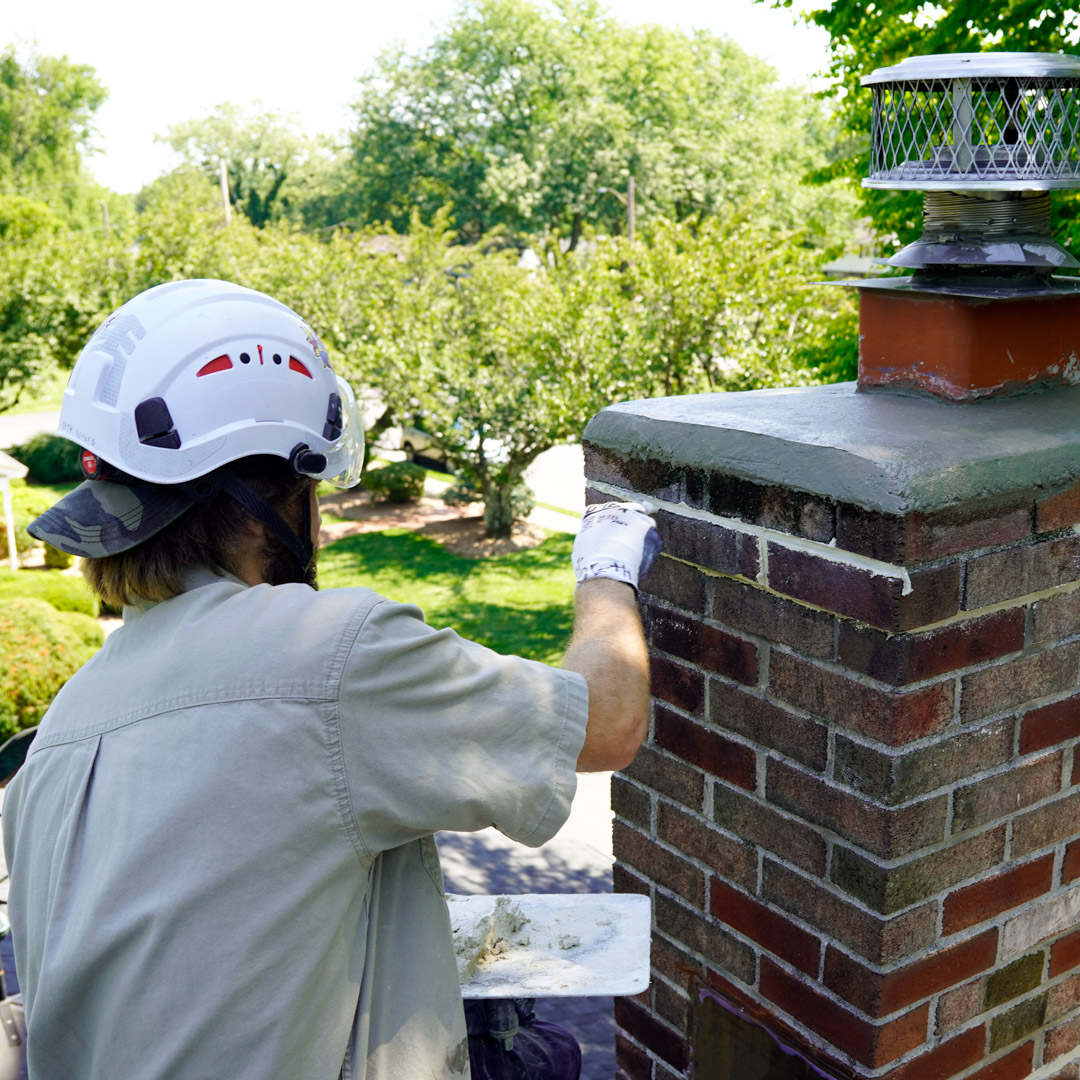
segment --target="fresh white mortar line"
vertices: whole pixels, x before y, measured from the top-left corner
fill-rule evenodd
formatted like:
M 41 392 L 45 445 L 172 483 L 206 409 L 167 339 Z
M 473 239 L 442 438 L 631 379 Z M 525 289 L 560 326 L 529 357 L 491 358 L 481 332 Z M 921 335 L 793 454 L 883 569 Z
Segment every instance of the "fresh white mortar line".
M 902 595 L 907 595 L 913 590 L 907 568 L 836 548 L 835 541 L 829 544 L 801 538 L 734 519 L 727 518 L 681 504 L 677 504 L 649 496 L 649 501 L 656 507 L 677 515 L 716 524 L 734 531 L 758 538 L 759 550 L 765 549 L 767 542 L 772 542 L 789 549 L 806 553 L 835 562 L 866 570 L 874 575 L 898 579 L 902 584 Z M 635 497 L 635 492 L 602 483 L 591 483 L 593 488 L 606 494 L 622 496 L 631 500 Z M 759 581 L 763 571 L 759 570 Z

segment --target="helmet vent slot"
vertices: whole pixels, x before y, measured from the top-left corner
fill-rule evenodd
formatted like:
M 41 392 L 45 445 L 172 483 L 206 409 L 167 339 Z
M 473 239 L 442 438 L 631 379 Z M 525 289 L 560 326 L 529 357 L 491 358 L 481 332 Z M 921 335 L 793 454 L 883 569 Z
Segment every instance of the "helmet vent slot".
M 230 358 L 227 354 L 222 354 L 205 364 L 197 373 L 197 377 L 205 376 L 209 374 L 231 369 L 233 364 Z
M 289 369 L 301 373 L 310 379 L 314 379 L 308 368 L 299 360 L 293 356 L 289 356 Z

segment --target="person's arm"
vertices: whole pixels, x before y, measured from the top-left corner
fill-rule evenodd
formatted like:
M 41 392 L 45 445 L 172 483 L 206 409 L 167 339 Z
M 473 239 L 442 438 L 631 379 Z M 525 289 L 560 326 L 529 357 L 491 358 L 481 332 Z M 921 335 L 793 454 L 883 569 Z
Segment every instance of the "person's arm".
M 578 772 L 618 770 L 630 764 L 647 732 L 649 705 L 649 662 L 634 589 L 628 584 L 605 578 L 595 578 L 579 583 L 575 593 L 575 620 L 573 636 L 561 666 L 584 676 L 588 688 L 589 706 L 585 741 L 577 762 Z
M 588 507 L 571 556 L 577 580 L 574 632 L 562 666 L 584 676 L 588 689 L 589 707 L 585 741 L 577 763 L 577 771 L 608 771 L 626 767 L 633 759 L 647 732 L 650 687 L 649 662 L 636 596 L 638 581 L 647 571 L 662 546 L 655 525 L 642 505 L 635 503 L 607 503 Z

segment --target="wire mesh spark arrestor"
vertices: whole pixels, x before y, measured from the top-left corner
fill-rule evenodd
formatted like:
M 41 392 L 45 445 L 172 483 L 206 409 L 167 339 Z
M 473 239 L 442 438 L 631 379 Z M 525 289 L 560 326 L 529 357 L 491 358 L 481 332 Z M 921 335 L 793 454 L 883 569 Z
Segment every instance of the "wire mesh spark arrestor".
M 873 93 L 870 170 L 863 187 L 924 191 L 923 236 L 884 263 L 913 273 L 843 282 L 860 290 L 859 390 L 891 388 L 961 401 L 1080 383 L 1080 279 L 1062 274 L 1080 265 L 1051 235 L 1051 191 L 1080 187 L 1080 57 L 1038 53 L 987 53 L 919 56 L 873 72 L 861 80 Z

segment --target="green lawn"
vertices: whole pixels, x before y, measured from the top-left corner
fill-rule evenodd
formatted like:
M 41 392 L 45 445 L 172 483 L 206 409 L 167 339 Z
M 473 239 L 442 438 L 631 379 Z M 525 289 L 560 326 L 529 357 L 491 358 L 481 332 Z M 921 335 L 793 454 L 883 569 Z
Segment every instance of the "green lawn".
M 326 546 L 319 554 L 319 581 L 321 589 L 366 584 L 391 600 L 415 603 L 423 610 L 427 623 L 437 627 L 447 626 L 504 654 L 513 653 L 550 663 L 558 663 L 569 639 L 572 624 L 574 576 L 569 562 L 573 535 L 554 533 L 535 548 L 502 556 L 473 560 L 451 553 L 436 542 L 401 528 L 349 536 Z
M 69 372 L 65 371 L 55 376 L 33 396 L 24 393 L 18 405 L 4 413 L 4 415 L 16 415 L 40 412 L 48 412 L 58 410 L 61 406 L 64 390 L 67 384 Z

